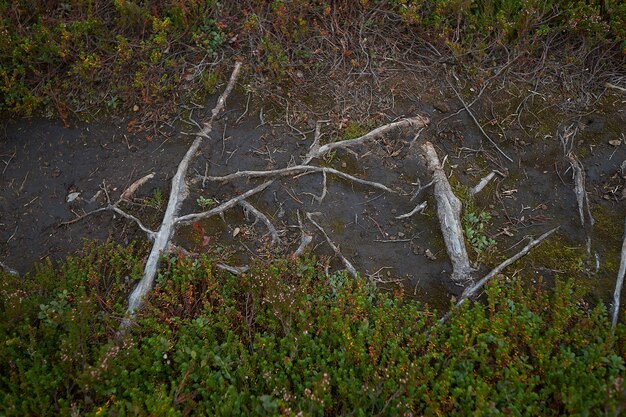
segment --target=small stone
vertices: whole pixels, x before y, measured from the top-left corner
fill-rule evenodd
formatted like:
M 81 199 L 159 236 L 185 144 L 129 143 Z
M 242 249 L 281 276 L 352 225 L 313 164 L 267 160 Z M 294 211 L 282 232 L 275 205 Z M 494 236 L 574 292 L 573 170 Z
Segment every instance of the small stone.
M 346 168 L 347 167 L 347 163 L 346 162 L 342 162 L 341 166 L 343 167 L 341 168 Z
M 134 105 L 133 107 L 133 111 L 136 112 L 140 111 L 139 110 L 139 106 L 138 105 Z
M 242 230 L 238 227 L 236 227 L 233 232 L 233 238 L 237 236 L 240 232 Z
M 398 232 L 398 238 L 403 238 L 405 235 L 403 232 Z
M 620 146 L 622 142 L 620 141 L 622 140 L 609 140 L 609 144 L 615 147 L 616 147 Z
M 66 200 L 68 204 L 76 200 L 80 195 L 80 193 L 78 192 L 73 192 L 69 194 L 68 195 Z

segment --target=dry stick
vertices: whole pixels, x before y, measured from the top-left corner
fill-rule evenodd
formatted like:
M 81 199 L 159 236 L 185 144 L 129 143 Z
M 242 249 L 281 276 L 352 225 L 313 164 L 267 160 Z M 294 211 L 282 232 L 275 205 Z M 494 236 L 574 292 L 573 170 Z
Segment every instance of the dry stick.
M 496 267 L 475 284 L 465 289 L 462 295 L 452 310 L 450 311 L 440 319 L 441 324 L 446 321 L 454 310 L 459 307 L 468 299 L 474 296 L 479 290 L 483 288 L 486 283 L 495 276 L 499 274 L 507 267 L 529 253 L 532 249 L 560 228 L 560 226 L 558 226 L 541 235 L 540 237 L 531 241 L 519 252 L 503 262 Z
M 0 269 L 1 269 L 6 273 L 15 276 L 19 276 L 19 272 L 16 270 L 12 268 L 11 268 L 4 263 L 2 262 L 0 262 Z
M 216 263 L 215 265 L 216 267 L 227 271 L 236 276 L 240 275 L 248 271 L 249 267 L 248 266 L 234 267 L 226 264 L 220 263 Z
M 425 142 L 422 146 L 422 150 L 428 168 L 434 180 L 434 193 L 437 204 L 437 212 L 441 230 L 449 257 L 453 267 L 453 271 L 451 275 L 452 280 L 458 282 L 469 278 L 474 269 L 471 267 L 465 246 L 460 217 L 462 208 L 461 202 L 454 194 L 434 148 L 430 142 Z
M 272 179 L 271 181 L 267 181 L 252 189 L 245 192 L 210 210 L 202 212 L 189 214 L 178 217 L 173 220 L 176 225 L 187 225 L 199 220 L 206 219 L 218 214 L 221 214 L 253 195 L 265 189 L 274 182 Z
M 244 200 L 238 202 L 245 210 L 253 214 L 256 218 L 260 220 L 265 224 L 269 231 L 272 238 L 271 245 L 273 245 L 280 241 L 279 235 L 276 229 L 267 216 L 258 210 L 250 203 Z
M 177 217 L 181 205 L 187 194 L 187 187 L 185 183 L 185 179 L 190 161 L 197 151 L 204 137 L 207 137 L 212 130 L 214 121 L 223 108 L 226 100 L 233 88 L 241 67 L 241 61 L 236 63 L 227 86 L 219 98 L 209 121 L 205 123 L 203 128 L 198 132 L 194 141 L 179 164 L 177 171 L 172 180 L 172 185 L 167 207 L 160 227 L 145 265 L 143 276 L 129 297 L 129 304 L 126 312 L 132 317 L 136 311 L 141 305 L 146 294 L 151 290 L 158 266 L 160 256 L 166 249 L 175 229 Z M 125 319 L 122 324 L 122 329 L 130 325 L 130 319 Z
M 137 189 L 147 182 L 150 179 L 154 178 L 155 173 L 151 173 L 137 180 L 130 185 L 121 195 L 120 199 L 128 201 L 132 198 Z
M 119 208 L 119 204 L 124 201 L 122 197 L 115 202 L 112 205 L 107 194 L 108 205 L 88 212 L 69 221 L 60 223 L 57 227 L 70 225 L 99 212 L 108 211 L 112 211 L 130 220 L 134 221 L 141 230 L 145 232 L 149 241 L 154 241 L 157 233 L 148 228 L 136 217 L 126 212 Z M 147 181 L 147 180 L 141 182 L 133 191 L 133 193 L 141 185 Z M 131 184 L 131 187 L 145 178 L 145 177 Z M 123 197 L 127 193 L 128 189 L 121 193 Z M 101 187 L 106 191 L 106 183 Z
M 411 212 L 401 215 L 394 217 L 397 219 L 403 219 L 408 218 L 412 216 L 417 213 L 421 213 L 427 206 L 427 202 L 425 201 L 416 206 Z
M 300 245 L 292 255 L 293 259 L 297 258 L 302 255 L 306 247 L 311 243 L 313 239 L 312 235 L 305 232 L 301 218 L 299 210 L 298 209 L 297 215 L 299 227 L 301 231 L 301 236 Z
M 488 139 L 491 143 L 505 158 L 511 162 L 513 162 L 513 160 L 501 150 L 495 142 L 484 130 L 461 96 L 455 88 L 454 88 L 450 82 L 450 86 L 456 95 L 463 105 L 466 111 L 484 136 Z
M 612 321 L 612 329 L 613 333 L 618 320 L 620 301 L 621 293 L 624 279 L 626 272 L 626 220 L 625 218 L 624 227 L 624 235 L 621 253 L 620 267 L 617 275 L 616 284 L 615 290 L 613 298 Z
M 608 82 L 606 82 L 605 85 L 605 87 L 615 89 L 622 92 L 626 92 L 626 88 L 615 85 Z
M 395 191 L 380 183 L 361 179 L 333 168 L 327 167 L 321 167 L 310 165 L 298 165 L 290 167 L 273 170 L 261 171 L 248 170 L 250 171 L 239 171 L 235 173 L 222 176 L 211 176 L 205 177 L 197 175 L 198 179 L 205 179 L 209 181 L 231 181 L 240 178 L 266 177 L 281 176 L 302 172 L 306 173 L 319 172 L 336 175 L 337 176 L 351 181 L 360 184 L 380 189 L 392 193 L 398 193 Z
M 313 214 L 320 214 L 318 213 L 306 213 L 307 218 L 323 235 L 335 253 L 342 261 L 349 273 L 356 279 L 358 275 L 357 272 L 353 265 L 345 258 L 338 247 L 334 243 L 330 238 L 322 227 L 316 222 L 312 218 Z
M 491 173 L 481 179 L 477 185 L 470 190 L 470 195 L 474 195 L 478 193 L 483 190 L 486 186 L 495 176 L 495 172 L 493 170 Z
M 411 127 L 418 128 L 424 127 L 429 124 L 429 119 L 419 115 L 411 118 L 405 118 L 396 122 L 390 123 L 375 129 L 360 137 L 353 139 L 330 143 L 322 146 L 319 149 L 316 153 L 315 157 L 320 157 L 334 149 L 339 148 L 344 148 L 363 143 L 367 141 L 374 140 L 386 133 L 392 130 L 399 128 L 411 126 Z

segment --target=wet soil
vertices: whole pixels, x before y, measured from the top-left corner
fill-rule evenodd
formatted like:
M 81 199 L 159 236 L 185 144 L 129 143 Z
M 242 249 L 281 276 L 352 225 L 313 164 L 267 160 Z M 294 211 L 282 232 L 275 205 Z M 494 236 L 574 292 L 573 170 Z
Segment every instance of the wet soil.
M 420 140 L 431 140 L 442 158 L 447 154 L 445 169 L 468 211 L 490 213 L 483 233 L 497 244 L 479 253 L 470 249 L 471 258 L 486 269 L 521 249 L 525 235 L 536 236 L 556 225 L 562 226 L 556 237 L 510 269 L 510 273 L 549 278 L 574 275 L 597 296 L 607 300 L 616 274 L 625 213 L 626 144 L 613 142 L 626 130 L 626 117 L 622 108 L 613 105 L 575 120 L 581 127 L 574 146 L 585 168 L 592 213 L 596 219 L 590 254 L 586 249 L 587 230 L 580 225 L 571 173 L 555 131 L 537 133 L 541 130 L 511 126 L 498 144 L 514 162 L 507 161 L 485 139 L 466 113 L 452 114 L 460 105 L 453 100 L 432 102 L 427 99 L 397 108 L 391 118 L 420 113 L 430 116 L 432 125 L 421 133 Z M 352 152 L 341 150 L 317 162 L 389 186 L 398 192 L 388 193 L 328 176 L 328 194 L 321 203 L 314 198 L 322 193 L 323 178 L 320 173 L 278 179 L 266 191 L 248 200 L 271 219 L 281 233 L 282 243 L 271 249 L 265 226 L 235 207 L 222 219 L 218 217 L 179 229 L 174 243 L 196 253 L 207 253 L 232 265 L 247 264 L 251 258 L 291 254 L 301 239 L 296 213 L 320 212 L 316 219 L 359 271 L 385 286 L 400 281 L 412 296 L 440 307 L 448 306 L 450 294 L 461 290 L 448 281 L 450 268 L 436 218 L 434 201 L 427 190 L 416 201 L 410 201 L 417 182 L 428 183 L 417 146 L 409 146 L 415 133 L 404 131 L 389 136 L 382 143 L 355 147 Z M 125 208 L 155 227 L 167 201 L 169 181 L 193 137 L 179 133 L 149 141 L 144 136 L 127 134 L 124 121 L 80 124 L 65 129 L 59 122 L 37 119 L 2 122 L 0 141 L 0 260 L 24 274 L 43 258 L 58 259 L 80 248 L 83 239 L 127 241 L 145 238 L 134 225 L 105 211 L 67 226 L 58 225 L 105 204 L 104 183 L 113 200 L 135 180 L 153 171 L 155 175 Z M 228 109 L 191 167 L 194 174 L 222 175 L 242 170 L 278 168 L 300 162 L 312 141 L 314 122 L 297 126 L 299 132 L 277 121 L 265 123 L 260 106 L 251 105 L 245 116 L 246 100 L 240 96 L 228 100 Z M 183 213 L 202 211 L 202 198 L 221 203 L 261 182 L 257 179 L 226 183 L 196 182 L 182 209 Z M 317 232 L 310 249 L 328 263 L 331 271 L 342 266 Z M 501 173 L 474 199 L 467 198 L 467 190 L 494 169 Z M 403 220 L 395 219 L 426 199 L 428 206 L 425 212 Z M 308 232 L 316 230 L 306 223 Z

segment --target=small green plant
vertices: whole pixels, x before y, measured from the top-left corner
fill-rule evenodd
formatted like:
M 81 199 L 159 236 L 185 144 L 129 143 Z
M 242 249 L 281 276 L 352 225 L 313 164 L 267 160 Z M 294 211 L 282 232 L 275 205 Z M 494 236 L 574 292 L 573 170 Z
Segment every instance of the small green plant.
M 148 206 L 157 210 L 160 210 L 164 203 L 164 197 L 161 189 L 159 188 L 158 188 L 153 191 L 153 196 L 148 199 L 146 203 Z
M 205 209 L 216 204 L 216 202 L 214 199 L 202 196 L 200 196 L 196 201 L 196 202 L 200 208 Z
M 497 242 L 485 235 L 485 226 L 490 220 L 492 216 L 488 213 L 484 211 L 479 213 L 471 212 L 464 213 L 463 221 L 464 233 L 474 250 L 479 254 L 483 252 L 489 247 L 495 244 Z

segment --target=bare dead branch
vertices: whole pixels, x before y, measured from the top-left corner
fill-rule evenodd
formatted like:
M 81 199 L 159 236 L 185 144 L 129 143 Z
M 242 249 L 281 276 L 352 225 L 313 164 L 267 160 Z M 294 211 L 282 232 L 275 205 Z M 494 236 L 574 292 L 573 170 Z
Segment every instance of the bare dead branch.
M 278 233 L 276 229 L 267 216 L 258 210 L 250 203 L 244 200 L 238 202 L 247 212 L 252 213 L 255 217 L 263 222 L 267 227 L 272 238 L 271 245 L 275 245 L 278 242 L 280 242 L 280 238 Z
M 403 219 L 408 218 L 414 215 L 414 214 L 423 212 L 424 210 L 427 206 L 427 202 L 425 201 L 416 206 L 413 210 L 407 213 L 402 215 L 396 216 L 396 219 Z
M 247 266 L 235 267 L 222 263 L 216 263 L 215 265 L 216 267 L 227 271 L 236 276 L 240 275 L 248 271 L 249 267 Z
M 151 173 L 137 180 L 130 185 L 121 195 L 120 199 L 123 200 L 130 201 L 137 190 L 140 187 L 144 184 L 150 179 L 154 178 L 155 173 Z
M 348 260 L 348 259 L 344 257 L 340 250 L 338 246 L 336 246 L 322 227 L 318 223 L 313 220 L 313 215 L 320 213 L 306 213 L 307 219 L 322 233 L 326 240 L 329 245 L 333 250 L 335 254 L 339 257 L 350 274 L 352 276 L 355 278 L 358 276 L 356 269 L 353 266 Z
M 453 269 L 451 280 L 459 282 L 468 279 L 474 271 L 470 264 L 465 246 L 460 217 L 462 208 L 461 202 L 454 194 L 434 148 L 430 142 L 425 142 L 422 146 L 422 151 L 428 168 L 432 175 L 434 182 L 434 193 L 437 204 L 437 212 L 443 237 L 449 257 L 452 263 Z
M 178 220 L 177 216 L 181 205 L 187 194 L 187 188 L 185 181 L 190 161 L 195 155 L 204 137 L 208 137 L 212 129 L 214 122 L 224 106 L 226 100 L 233 88 L 240 72 L 241 62 L 236 62 L 227 86 L 220 96 L 209 120 L 197 134 L 195 139 L 178 166 L 176 173 L 172 179 L 172 185 L 167 207 L 160 227 L 145 265 L 143 276 L 129 297 L 127 312 L 131 318 L 141 305 L 146 294 L 151 290 L 161 254 L 165 251 L 172 236 Z M 130 318 L 122 321 L 122 329 L 130 325 Z
M 618 320 L 620 301 L 624 278 L 626 273 L 626 220 L 625 218 L 624 227 L 624 234 L 622 247 L 621 252 L 621 256 L 620 267 L 617 275 L 616 284 L 615 290 L 613 298 L 612 319 L 612 327 L 613 333 Z
M 188 214 L 177 218 L 173 220 L 176 225 L 187 225 L 199 220 L 208 218 L 222 213 L 243 201 L 249 197 L 265 189 L 273 183 L 273 179 L 272 181 L 268 181 L 229 200 L 210 210 L 198 213 Z
M 501 273 L 504 269 L 529 253 L 533 248 L 541 243 L 548 237 L 559 229 L 560 226 L 547 231 L 538 238 L 531 241 L 520 251 L 500 264 L 472 286 L 466 288 L 454 307 L 454 308 L 440 319 L 441 323 L 445 322 L 456 308 L 460 307 L 466 300 L 476 295 L 478 291 L 482 289 L 490 279 Z
M 475 295 L 490 279 L 499 274 L 507 267 L 529 253 L 534 247 L 538 245 L 561 227 L 559 226 L 544 233 L 540 237 L 529 242 L 523 249 L 513 256 L 504 261 L 496 267 L 484 277 L 475 284 L 465 289 L 461 298 L 457 304 L 458 305 L 465 299 L 469 298 Z
M 496 148 L 501 155 L 505 157 L 508 161 L 513 162 L 513 160 L 503 151 L 499 147 L 491 137 L 487 134 L 470 109 L 457 90 L 453 87 L 451 83 L 449 83 L 450 86 L 459 100 L 460 100 L 466 111 L 471 118 L 479 129 L 485 138 L 487 138 L 492 145 Z
M 411 126 L 418 129 L 429 124 L 429 119 L 423 116 L 418 116 L 402 119 L 396 122 L 390 123 L 375 129 L 360 137 L 353 139 L 330 143 L 320 147 L 315 156 L 320 157 L 333 150 L 339 148 L 345 148 L 364 143 L 365 142 L 375 140 L 387 133 L 395 129 Z
M 299 228 L 301 232 L 301 236 L 300 245 L 292 255 L 293 259 L 297 258 L 302 255 L 305 249 L 311 242 L 313 238 L 310 234 L 306 233 L 300 216 L 300 212 L 298 210 L 297 215 Z
M 230 181 L 241 178 L 255 178 L 266 177 L 283 176 L 302 172 L 307 173 L 320 172 L 334 175 L 356 183 L 380 189 L 393 194 L 398 192 L 380 183 L 361 179 L 333 168 L 329 167 L 321 167 L 310 165 L 297 165 L 290 167 L 273 170 L 259 171 L 250 170 L 246 171 L 239 171 L 235 173 L 222 176 L 211 176 L 205 177 L 198 175 L 196 179 L 205 179 L 209 181 Z

